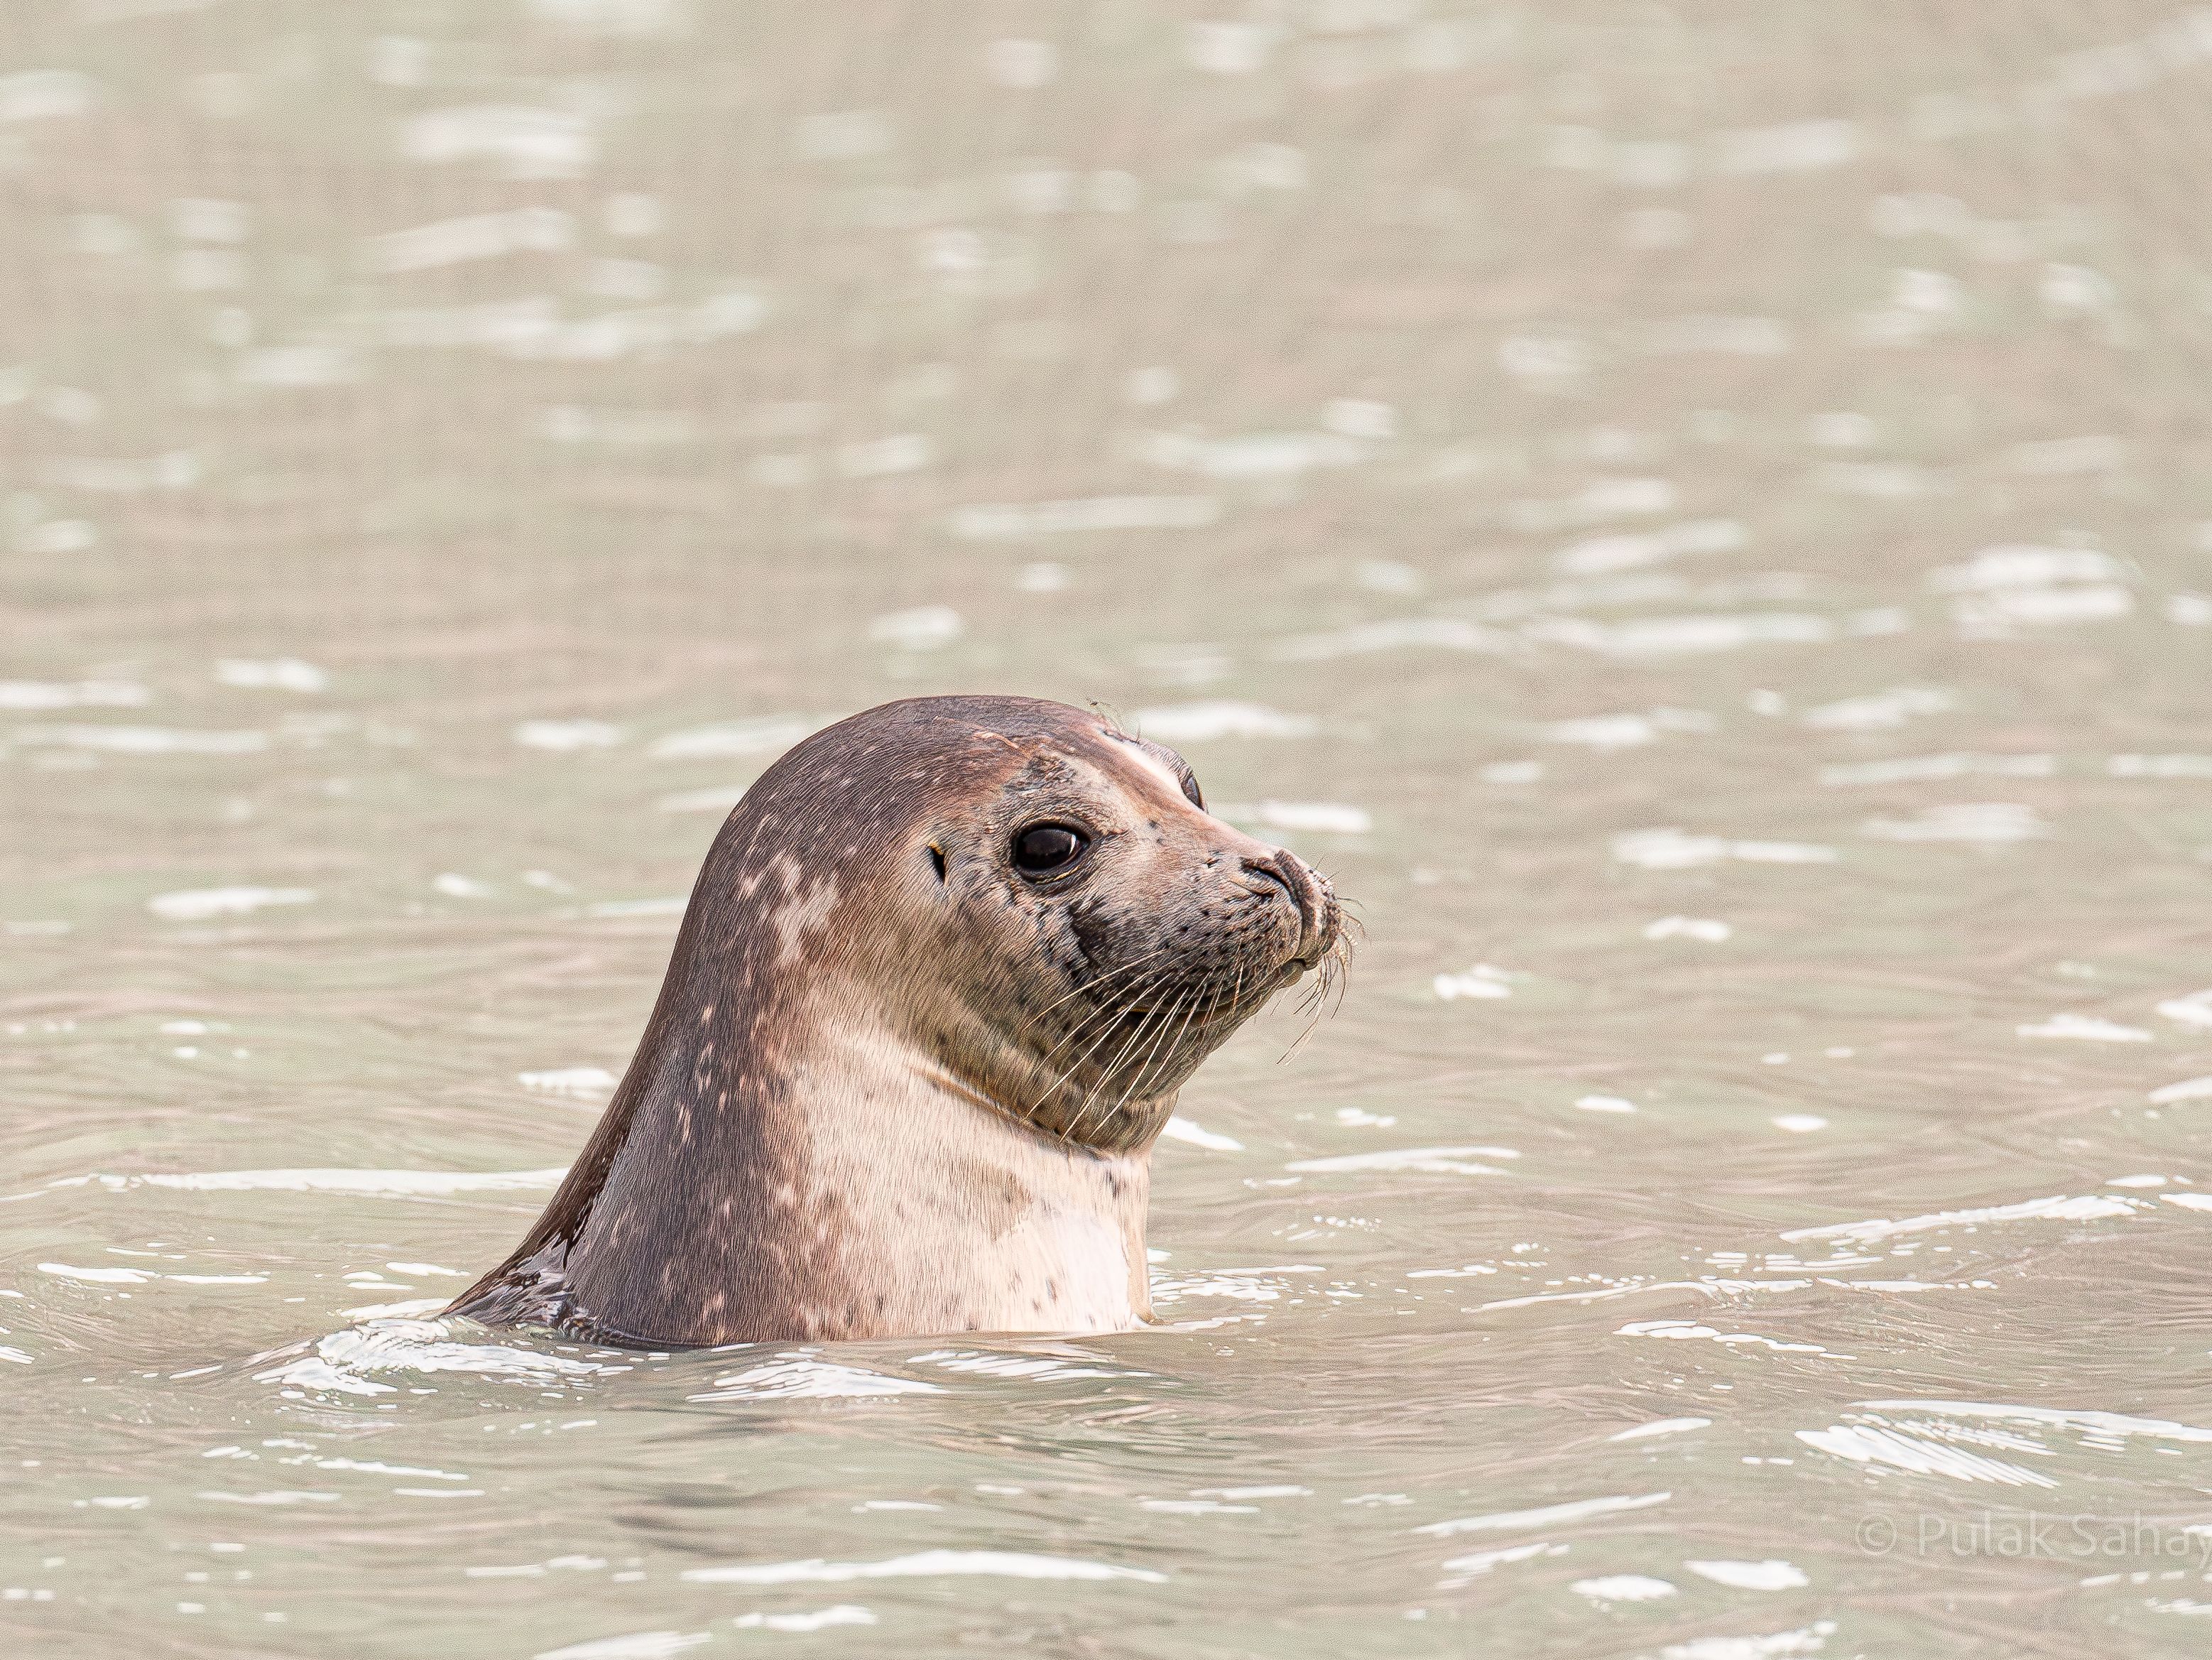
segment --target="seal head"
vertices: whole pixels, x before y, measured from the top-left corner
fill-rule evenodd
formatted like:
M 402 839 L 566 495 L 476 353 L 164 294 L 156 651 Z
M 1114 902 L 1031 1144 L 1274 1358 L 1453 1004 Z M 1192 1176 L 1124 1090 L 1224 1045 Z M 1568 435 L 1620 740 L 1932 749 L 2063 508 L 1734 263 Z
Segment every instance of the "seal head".
M 889 703 L 836 724 L 794 747 L 757 781 L 720 830 L 691 897 L 659 1000 L 635 1059 L 590 1143 L 520 1248 L 452 1308 L 489 1323 L 538 1323 L 599 1339 L 655 1346 L 991 1330 L 1114 1330 L 1146 1317 L 1143 1225 L 1150 1150 L 1194 1067 L 1274 993 L 1342 953 L 1340 909 L 1328 882 L 1300 860 L 1212 817 L 1182 758 L 1075 708 L 1027 698 L 943 696 Z

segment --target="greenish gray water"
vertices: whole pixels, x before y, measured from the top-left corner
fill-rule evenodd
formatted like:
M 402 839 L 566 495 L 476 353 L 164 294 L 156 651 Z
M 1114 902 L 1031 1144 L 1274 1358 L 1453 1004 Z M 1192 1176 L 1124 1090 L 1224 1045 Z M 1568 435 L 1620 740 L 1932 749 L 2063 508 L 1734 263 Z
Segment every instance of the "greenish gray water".
M 806 9 L 618 0 L 317 8 L 241 0 L 11 3 L 0 32 L 0 1632 L 37 1655 L 650 1657 L 726 1652 L 1776 1657 L 2199 1654 L 2212 1627 L 2212 702 L 2211 271 L 2203 198 L 2212 14 L 2142 7 L 1262 5 Z M 969 1341 L 623 1358 L 440 1327 L 423 1314 L 509 1248 L 583 1138 L 643 1022 L 695 867 L 736 790 L 813 725 L 893 696 L 965 688 L 1103 700 L 1188 756 L 1220 810 L 1321 862 L 1366 921 L 1349 996 L 1293 1056 L 1294 1013 L 1265 1016 L 1198 1075 L 1156 1160 L 1157 1331 L 1078 1342 Z

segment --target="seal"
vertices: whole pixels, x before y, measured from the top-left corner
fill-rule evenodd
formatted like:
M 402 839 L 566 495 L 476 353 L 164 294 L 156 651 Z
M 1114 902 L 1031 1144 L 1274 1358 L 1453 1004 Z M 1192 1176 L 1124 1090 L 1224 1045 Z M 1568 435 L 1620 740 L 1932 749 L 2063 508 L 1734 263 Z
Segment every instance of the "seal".
M 1325 990 L 1346 948 L 1331 885 L 1299 859 L 1212 818 L 1183 758 L 1077 708 L 1012 696 L 945 696 L 890 702 L 842 721 L 797 745 L 758 778 L 720 830 L 690 898 L 660 993 L 635 1057 L 590 1141 L 520 1246 L 447 1310 L 487 1324 L 544 1326 L 592 1341 L 649 1348 L 994 1331 L 1081 1334 L 1126 1329 L 1150 1318 L 1145 1235 L 1151 1151 L 1192 1071 L 1273 994 L 1317 968 Z

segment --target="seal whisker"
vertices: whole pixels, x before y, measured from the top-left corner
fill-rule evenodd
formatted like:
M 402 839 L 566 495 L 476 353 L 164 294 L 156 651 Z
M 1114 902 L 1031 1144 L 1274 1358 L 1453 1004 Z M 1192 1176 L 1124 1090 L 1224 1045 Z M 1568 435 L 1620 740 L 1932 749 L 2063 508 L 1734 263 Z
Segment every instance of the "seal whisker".
M 1219 999 L 1217 990 L 1211 995 L 1202 999 L 1194 994 L 1182 1018 L 1182 1023 L 1162 1054 L 1167 1063 L 1171 1067 L 1194 1019 L 1200 1015 L 1201 1010 L 1209 1016 Z
M 1156 1021 L 1164 1025 L 1163 1009 L 1146 1010 L 1133 1033 L 1109 1064 L 1100 1069 L 1094 1090 L 1087 1098 L 1073 1124 L 1078 1134 L 1088 1124 L 1092 1107 L 1103 1100 L 1115 1077 L 1120 1073 L 1125 1061 L 1136 1051 L 1153 1030 Z M 1121 1106 L 1118 1102 L 1100 1118 L 1100 1128 L 1109 1123 Z
M 1107 1074 L 1102 1071 L 1089 1085 L 1076 1081 L 1086 1065 L 1121 1028 L 1112 1021 L 1104 1025 L 1086 1046 L 1024 1112 L 1033 1121 L 1060 1096 L 1063 1089 L 1073 1085 L 1078 1095 L 1073 1110 L 1061 1114 L 1059 1127 L 1052 1129 L 1041 1122 L 1038 1126 L 1064 1140 L 1077 1140 L 1098 1085 Z
M 1090 1034 L 1103 1023 L 1109 1030 L 1120 1014 L 1125 1012 L 1118 1002 L 1103 1005 L 1087 1012 L 1072 1024 L 1061 1036 L 1035 1057 L 1036 1064 L 1042 1067 L 1050 1063 L 1054 1056 L 1066 1045 Z
M 1232 1017 L 1241 1005 L 1243 980 L 1245 975 L 1242 964 L 1237 967 L 1227 1013 Z
M 1099 1093 L 1103 1095 L 1104 1088 L 1110 1085 L 1110 1080 L 1120 1073 L 1121 1067 L 1147 1035 L 1155 1019 L 1158 1018 L 1160 1012 L 1156 1009 L 1145 1012 L 1128 1039 L 1099 1073 Z M 1085 1110 L 1077 1122 L 1079 1125 L 1087 1120 L 1089 1108 L 1087 1103 Z
M 1187 990 L 1180 994 L 1159 1025 L 1158 1031 L 1143 1064 L 1134 1075 L 1115 1106 L 1114 1114 L 1117 1116 L 1131 1101 L 1148 1098 L 1139 1093 L 1139 1086 L 1148 1079 L 1163 1055 L 1172 1055 L 1172 1045 L 1168 1043 L 1168 1029 L 1174 1022 L 1178 1012 L 1182 1012 L 1186 1028 L 1188 1018 L 1188 1010 L 1195 1006 L 1195 993 Z
M 1040 1062 L 1094 1021 L 1103 1020 L 1101 1029 L 1027 1110 L 1031 1114 L 1042 1109 L 1072 1076 L 1114 1035 L 1117 1021 L 1129 1012 L 1127 998 L 1104 1006 L 1089 1014 L 1040 1058 Z M 1127 994 L 1133 998 L 1164 976 L 1164 969 L 1144 978 Z M 1088 1091 L 1077 1123 L 1089 1107 Z
M 1150 1100 L 1157 1092 L 1181 1050 L 1182 1041 L 1203 999 L 1198 988 L 1185 993 L 1178 1014 L 1172 1012 L 1144 1072 L 1132 1087 L 1129 1099 L 1135 1101 Z M 1171 1023 L 1175 1029 L 1170 1035 L 1166 1027 Z
M 1328 994 L 1333 985 L 1339 986 L 1338 1004 L 1341 1001 L 1341 981 L 1348 978 L 1348 971 L 1340 973 L 1340 964 L 1345 959 L 1339 957 L 1337 946 L 1343 943 L 1340 938 L 1323 958 L 1320 979 L 1306 1006 L 1309 1018 L 1304 1029 L 1277 1061 L 1279 1065 L 1289 1061 L 1310 1039 L 1325 1015 L 1334 1011 L 1326 1006 Z
M 1074 988 L 1034 1013 L 1016 1035 L 1026 1036 L 1044 1017 L 1077 996 L 1102 991 L 1114 981 L 1141 967 L 1146 959 L 1140 958 Z M 1126 986 L 1111 993 L 1101 1006 L 1110 1006 L 1122 997 L 1129 988 Z M 1153 952 L 1146 954 L 1147 958 L 1161 954 Z
M 1322 1008 L 1333 990 L 1336 994 L 1336 1003 L 1340 1007 L 1348 979 L 1352 946 L 1348 938 L 1340 933 L 1324 953 L 1317 965 L 1317 980 L 1300 1001 L 1301 1012 L 1311 1013 Z
M 1046 1014 L 1073 998 L 1089 992 L 1094 992 L 1113 981 L 1170 950 L 1172 946 L 1162 946 L 1073 988 L 1035 1012 L 1021 1030 L 1024 1033 Z
M 1037 1057 L 1041 1064 L 1097 1020 L 1103 1019 L 1109 1024 L 1131 1012 L 1135 1000 L 1164 978 L 1169 970 L 1162 968 L 1146 976 L 1132 986 L 1126 988 L 1113 999 L 1087 1013 Z

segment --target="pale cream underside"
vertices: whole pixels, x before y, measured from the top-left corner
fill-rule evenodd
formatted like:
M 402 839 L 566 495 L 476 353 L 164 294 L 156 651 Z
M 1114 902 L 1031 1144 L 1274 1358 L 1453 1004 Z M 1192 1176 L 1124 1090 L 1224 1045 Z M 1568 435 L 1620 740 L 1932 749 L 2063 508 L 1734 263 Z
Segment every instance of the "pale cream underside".
M 823 1044 L 799 1093 L 806 1113 L 806 1201 L 795 1207 L 834 1249 L 841 1286 L 858 1288 L 862 1329 L 851 1334 L 981 1331 L 1082 1334 L 1130 1329 L 1150 1316 L 1145 1238 L 1148 1153 L 1096 1154 L 1052 1141 L 975 1099 L 883 1031 L 848 1027 L 836 1044 Z M 820 1310 L 833 1328 L 846 1308 Z

